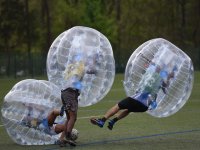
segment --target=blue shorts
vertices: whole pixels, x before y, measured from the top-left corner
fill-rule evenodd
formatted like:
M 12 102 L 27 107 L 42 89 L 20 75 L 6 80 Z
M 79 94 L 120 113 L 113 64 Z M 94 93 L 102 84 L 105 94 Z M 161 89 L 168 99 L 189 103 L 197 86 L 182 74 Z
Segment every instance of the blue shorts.
M 48 124 L 48 120 L 47 119 L 43 119 L 41 123 L 39 125 L 39 129 L 45 133 L 50 135 L 54 135 L 58 134 L 55 132 L 55 128 L 56 124 L 52 125 L 54 126 L 49 126 Z

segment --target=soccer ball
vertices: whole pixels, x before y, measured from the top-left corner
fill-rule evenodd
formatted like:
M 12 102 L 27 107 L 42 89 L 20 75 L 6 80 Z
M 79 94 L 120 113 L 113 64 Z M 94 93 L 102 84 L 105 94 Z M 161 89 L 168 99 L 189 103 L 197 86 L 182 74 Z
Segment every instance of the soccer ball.
M 78 137 L 78 135 L 79 133 L 77 129 L 72 129 L 71 135 L 71 139 L 75 141 Z

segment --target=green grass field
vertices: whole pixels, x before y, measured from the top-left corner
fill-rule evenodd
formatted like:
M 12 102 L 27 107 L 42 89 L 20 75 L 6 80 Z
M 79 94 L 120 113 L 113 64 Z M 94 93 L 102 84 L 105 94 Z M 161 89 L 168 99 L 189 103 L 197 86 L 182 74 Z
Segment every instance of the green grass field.
M 106 126 L 100 129 L 96 126 L 91 125 L 89 119 L 92 116 L 97 116 L 102 115 L 112 106 L 121 99 L 125 97 L 125 92 L 124 92 L 121 80 L 123 80 L 123 75 L 116 75 L 115 81 L 111 90 L 105 98 L 100 102 L 92 106 L 79 109 L 78 118 L 76 123 L 75 128 L 79 130 L 78 146 L 72 149 L 101 150 L 112 150 L 110 149 L 121 150 L 129 149 L 138 150 L 179 150 L 177 149 L 186 150 L 200 150 L 200 99 L 199 101 L 200 93 L 200 72 L 196 72 L 195 75 L 193 90 L 190 98 L 183 108 L 175 114 L 169 117 L 165 118 L 155 118 L 151 116 L 146 113 L 135 114 L 131 114 L 126 118 L 118 122 L 112 131 L 108 130 Z M 42 150 L 46 150 L 69 149 L 70 147 L 61 148 L 55 145 L 37 146 L 23 146 L 15 144 L 9 137 L 5 129 L 2 125 L 2 122 L 0 122 L 0 150 L 9 149 L 17 150 L 22 149 L 35 150 L 33 149 Z M 0 99 L 2 100 L 0 104 L 2 104 L 4 97 L 14 84 L 20 80 L 10 79 L 0 79 Z

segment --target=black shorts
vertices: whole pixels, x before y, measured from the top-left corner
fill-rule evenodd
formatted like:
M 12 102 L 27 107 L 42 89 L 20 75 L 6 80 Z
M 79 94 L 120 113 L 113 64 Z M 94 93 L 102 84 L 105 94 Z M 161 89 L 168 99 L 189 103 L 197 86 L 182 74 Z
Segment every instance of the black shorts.
M 78 90 L 70 88 L 65 89 L 67 90 L 62 90 L 61 93 L 61 97 L 63 105 L 67 106 L 66 107 L 66 110 L 69 111 L 77 112 L 78 108 L 78 97 L 80 94 Z
M 128 109 L 129 112 L 144 112 L 148 110 L 148 107 L 143 104 L 140 102 L 130 97 L 128 97 L 124 99 L 119 102 L 118 105 L 120 109 Z

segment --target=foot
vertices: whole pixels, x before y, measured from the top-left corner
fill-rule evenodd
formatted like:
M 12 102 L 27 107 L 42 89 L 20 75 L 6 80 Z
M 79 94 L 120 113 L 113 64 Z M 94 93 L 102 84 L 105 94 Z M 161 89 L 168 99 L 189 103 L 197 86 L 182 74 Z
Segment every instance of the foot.
M 105 122 L 100 119 L 92 118 L 90 120 L 92 124 L 96 125 L 102 128 L 104 126 Z
M 111 119 L 108 123 L 108 126 L 107 126 L 109 130 L 112 130 L 113 128 L 113 126 L 115 122 L 112 120 Z

